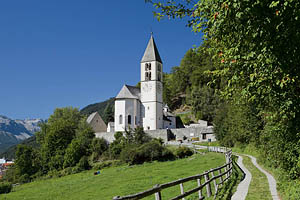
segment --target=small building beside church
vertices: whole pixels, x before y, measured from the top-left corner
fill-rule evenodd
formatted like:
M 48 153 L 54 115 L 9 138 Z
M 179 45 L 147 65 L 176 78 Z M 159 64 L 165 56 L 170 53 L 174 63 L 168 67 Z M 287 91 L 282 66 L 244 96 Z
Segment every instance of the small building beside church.
M 105 123 L 101 117 L 98 112 L 93 112 L 95 113 L 90 114 L 87 119 L 87 123 L 91 126 L 95 133 L 96 132 L 105 132 L 107 131 L 107 127 Z
M 153 37 L 152 34 L 140 63 L 141 81 L 140 88 L 134 86 L 124 85 L 116 97 L 115 104 L 115 114 L 114 131 L 124 131 L 129 128 L 133 129 L 137 127 L 143 127 L 144 130 L 153 130 L 171 128 L 176 128 L 176 117 L 170 112 L 168 107 L 164 105 L 162 96 L 163 88 L 162 80 L 163 78 L 163 64 Z

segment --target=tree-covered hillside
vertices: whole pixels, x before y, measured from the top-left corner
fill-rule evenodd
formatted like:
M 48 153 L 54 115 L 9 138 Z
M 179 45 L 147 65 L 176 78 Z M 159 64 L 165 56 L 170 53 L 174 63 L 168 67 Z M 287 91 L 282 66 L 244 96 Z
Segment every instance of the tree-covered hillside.
M 188 26 L 192 28 L 194 32 L 202 32 L 204 36 L 203 40 L 209 44 L 205 51 L 212 56 L 215 69 L 210 69 L 208 73 L 212 79 L 207 84 L 220 83 L 218 90 L 218 97 L 222 99 L 214 115 L 215 132 L 222 145 L 228 146 L 254 144 L 261 153 L 261 157 L 269 165 L 282 170 L 292 179 L 299 179 L 300 175 L 300 122 L 300 48 L 300 11 L 300 4 L 299 0 L 279 1 L 263 1 L 259 0 L 247 1 L 230 0 L 194 1 L 186 0 L 182 1 L 172 0 L 168 1 L 160 0 L 154 1 L 147 1 L 152 3 L 157 10 L 154 15 L 159 19 L 166 17 L 170 18 L 179 18 L 186 21 Z M 186 83 L 178 85 L 178 89 L 186 89 L 186 95 L 195 93 L 189 86 L 190 82 L 182 75 L 177 81 Z M 203 105 L 194 110 L 203 113 Z M 203 94 L 198 96 L 198 100 L 203 98 Z M 196 91 L 200 94 L 205 91 Z M 191 104 L 196 106 L 202 104 Z M 189 95 L 193 98 L 197 96 Z M 197 99 L 192 99 L 190 103 Z M 204 98 L 210 102 L 209 98 Z M 210 94 L 209 90 L 205 93 Z
M 11 146 L 2 153 L 0 154 L 0 158 L 13 159 L 15 158 L 15 154 L 17 149 L 17 145 L 19 144 L 16 144 Z M 39 146 L 37 142 L 36 141 L 36 137 L 35 135 L 19 143 L 21 145 L 25 145 L 33 147 L 37 147 Z
M 93 104 L 91 104 L 85 107 L 80 110 L 80 113 L 87 116 L 93 113 L 94 112 L 98 112 L 106 124 L 111 121 L 114 121 L 114 102 L 115 98 L 111 98 L 105 101 Z

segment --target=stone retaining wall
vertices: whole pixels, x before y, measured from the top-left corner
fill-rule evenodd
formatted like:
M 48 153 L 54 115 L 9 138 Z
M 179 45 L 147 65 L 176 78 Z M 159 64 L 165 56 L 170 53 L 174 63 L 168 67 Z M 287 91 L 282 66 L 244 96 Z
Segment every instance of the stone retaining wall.
M 149 134 L 151 137 L 158 138 L 162 138 L 165 142 L 168 141 L 168 134 L 170 140 L 170 135 L 176 137 L 172 139 L 179 140 L 188 140 L 197 139 L 201 142 L 208 141 L 216 141 L 215 135 L 213 133 L 213 127 L 188 127 L 190 128 L 173 129 L 169 129 L 169 130 L 165 129 L 153 130 L 146 130 L 145 132 Z M 95 134 L 97 138 L 101 138 L 101 137 L 105 139 L 109 142 L 111 143 L 115 140 L 114 136 L 114 132 L 103 132 L 99 133 L 95 133 Z

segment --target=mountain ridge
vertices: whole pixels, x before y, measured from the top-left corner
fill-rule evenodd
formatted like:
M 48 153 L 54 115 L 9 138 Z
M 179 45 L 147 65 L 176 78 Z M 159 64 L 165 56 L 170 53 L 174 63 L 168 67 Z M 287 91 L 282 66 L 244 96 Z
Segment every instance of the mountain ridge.
M 41 123 L 44 121 L 41 119 L 27 119 L 23 120 L 19 119 L 15 119 L 15 120 L 3 115 L 0 115 L 0 152 L 4 151 L 11 146 L 15 145 L 34 135 L 35 132 L 40 130 L 39 125 L 39 123 Z

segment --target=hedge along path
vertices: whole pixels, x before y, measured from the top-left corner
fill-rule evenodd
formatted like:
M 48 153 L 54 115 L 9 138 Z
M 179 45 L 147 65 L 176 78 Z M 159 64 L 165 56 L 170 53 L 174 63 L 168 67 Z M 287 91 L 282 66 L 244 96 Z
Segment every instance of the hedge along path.
M 243 161 L 243 157 L 242 156 L 238 156 L 237 165 L 238 163 L 238 165 L 244 173 L 245 176 L 244 177 L 243 181 L 240 182 L 238 186 L 236 191 L 232 197 L 231 200 L 245 200 L 248 193 L 248 192 L 252 177 L 252 175 L 249 170 L 245 167 L 242 161 Z
M 276 186 L 277 184 L 275 178 L 269 173 L 260 167 L 257 163 L 256 158 L 250 155 L 245 155 L 249 157 L 250 157 L 252 162 L 254 166 L 267 176 L 268 181 L 269 185 L 269 187 L 273 200 L 280 200 L 280 196 L 279 198 Z

